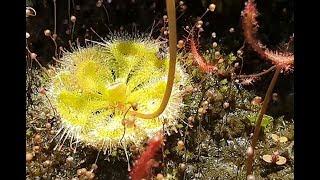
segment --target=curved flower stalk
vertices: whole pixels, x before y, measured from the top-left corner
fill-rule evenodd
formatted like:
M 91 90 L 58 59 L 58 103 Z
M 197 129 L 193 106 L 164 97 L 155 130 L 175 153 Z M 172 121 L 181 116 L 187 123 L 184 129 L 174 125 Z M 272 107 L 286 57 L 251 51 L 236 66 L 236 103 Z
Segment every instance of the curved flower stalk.
M 133 107 L 132 104 L 136 104 L 139 111 L 147 113 L 151 113 L 157 110 L 166 91 L 167 77 L 169 66 L 168 58 L 158 60 L 157 53 L 160 47 L 158 42 L 146 39 L 125 37 L 120 38 L 116 38 L 106 43 L 104 48 L 96 45 L 86 48 L 82 48 L 72 53 L 67 54 L 63 57 L 61 65 L 57 70 L 57 74 L 52 77 L 52 81 L 49 91 L 54 106 L 61 117 L 62 125 L 62 135 L 60 141 L 62 144 L 67 137 L 71 137 L 71 142 L 76 139 L 76 142 L 80 141 L 104 150 L 121 145 L 120 141 L 124 140 L 125 143 L 130 143 L 139 144 L 147 138 L 153 137 L 157 132 L 163 128 L 163 123 L 158 119 L 166 119 L 166 127 L 175 125 L 175 119 L 179 116 L 180 108 L 182 105 L 182 91 L 179 87 L 185 85 L 186 81 L 186 75 L 181 68 L 179 64 L 176 65 L 177 70 L 174 75 L 175 80 L 172 86 L 172 93 L 164 110 L 158 117 L 146 121 L 133 113 L 126 113 Z
M 175 1 L 173 0 L 166 0 L 166 4 L 169 21 L 169 48 L 170 60 L 169 65 L 168 78 L 165 90 L 165 92 L 160 105 L 158 109 L 151 113 L 135 113 L 136 116 L 145 119 L 150 119 L 158 117 L 165 109 L 169 101 L 171 94 L 173 86 L 176 63 L 176 45 L 177 41 L 176 28 L 176 16 Z

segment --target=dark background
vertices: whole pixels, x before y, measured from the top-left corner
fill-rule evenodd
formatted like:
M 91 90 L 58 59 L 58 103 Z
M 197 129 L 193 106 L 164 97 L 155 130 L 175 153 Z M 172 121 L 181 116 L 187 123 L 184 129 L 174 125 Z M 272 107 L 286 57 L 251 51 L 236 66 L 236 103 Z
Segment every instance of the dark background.
M 92 33 L 89 29 L 91 26 L 99 35 L 103 37 L 110 33 L 109 29 L 112 31 L 119 31 L 120 27 L 129 32 L 136 26 L 137 30 L 141 32 L 149 33 L 153 22 L 161 24 L 154 31 L 154 36 L 157 36 L 162 24 L 162 16 L 165 15 L 165 0 L 104 0 L 101 7 L 96 6 L 96 0 L 70 0 L 70 14 L 77 17 L 75 28 L 74 37 L 84 38 L 86 32 L 92 35 Z M 213 43 L 209 41 L 212 32 L 216 32 L 218 40 L 229 50 L 234 50 L 242 46 L 243 39 L 241 25 L 241 12 L 244 6 L 245 0 L 215 0 L 211 1 L 205 0 L 187 0 L 183 2 L 187 8 L 183 13 L 178 1 L 176 1 L 177 17 L 181 16 L 177 22 L 178 26 L 178 35 L 181 39 L 186 33 L 182 27 L 187 25 L 192 26 L 195 22 L 197 17 L 201 16 L 212 2 L 217 5 L 215 12 L 209 12 L 203 17 L 204 25 L 204 33 L 202 33 L 202 44 Z M 260 14 L 259 19 L 260 25 L 259 38 L 272 49 L 276 49 L 280 43 L 288 40 L 289 36 L 293 34 L 294 17 L 293 10 L 293 0 L 270 0 L 266 1 L 260 0 L 256 0 Z M 49 29 L 53 31 L 54 25 L 53 0 L 27 0 L 26 5 L 34 8 L 37 12 L 37 16 L 26 18 L 27 22 L 26 27 L 31 36 L 28 41 L 32 44 L 31 48 L 35 50 L 39 56 L 44 57 L 39 61 L 50 61 L 53 54 L 52 48 L 46 47 L 52 45 L 49 38 L 44 36 L 44 30 Z M 56 0 L 57 6 L 57 24 L 58 44 L 62 46 L 68 47 L 67 40 L 71 37 L 65 33 L 72 28 L 68 11 L 68 0 L 62 1 Z M 228 32 L 231 27 L 235 28 L 235 32 L 231 37 Z M 80 11 L 76 6 L 80 6 Z

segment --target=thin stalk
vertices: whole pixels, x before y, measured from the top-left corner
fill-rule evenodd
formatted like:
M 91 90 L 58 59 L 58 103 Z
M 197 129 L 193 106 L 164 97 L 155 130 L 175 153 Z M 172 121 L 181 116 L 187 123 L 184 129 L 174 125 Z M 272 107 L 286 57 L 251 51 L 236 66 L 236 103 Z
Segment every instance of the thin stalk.
M 264 75 L 268 73 L 277 67 L 276 66 L 275 64 L 274 66 L 272 66 L 268 69 L 262 72 L 256 74 L 244 75 L 240 75 L 237 77 L 241 78 L 245 78 L 258 77 Z
M 186 39 L 190 39 L 189 38 L 192 32 L 194 32 L 194 30 L 197 24 L 197 21 L 193 26 L 188 35 Z M 209 10 L 208 8 L 201 16 L 199 19 L 200 20 L 206 15 Z M 199 36 L 198 35 L 198 37 L 199 37 Z
M 103 3 L 103 7 L 106 13 L 107 17 L 108 23 L 110 23 L 109 13 L 108 12 L 104 4 Z
M 54 36 L 50 36 L 53 42 L 54 42 L 55 48 L 55 58 L 59 59 L 58 53 L 57 49 L 58 51 L 58 46 L 56 40 L 52 37 Z
M 279 75 L 281 70 L 281 67 L 277 67 L 273 77 L 270 83 L 264 99 L 263 104 L 258 116 L 255 127 L 253 137 L 251 146 L 253 151 L 252 155 L 248 155 L 247 164 L 247 175 L 248 175 L 252 174 L 253 164 L 254 158 L 254 150 L 256 146 L 258 139 L 261 127 L 261 123 L 263 118 L 264 113 L 265 114 L 268 107 L 269 102 L 271 98 L 273 90 Z
M 73 37 L 75 26 L 75 22 L 73 22 L 72 27 L 71 40 L 72 41 L 73 41 Z
M 120 140 L 120 143 L 122 143 L 122 141 L 125 135 L 126 130 L 126 126 L 124 123 L 123 127 L 124 125 L 123 135 Z M 130 106 L 125 113 L 122 120 L 123 122 L 125 119 L 127 114 L 132 107 L 133 106 Z
M 200 139 L 201 129 L 201 125 L 204 114 L 201 115 L 201 117 L 199 117 L 199 113 L 198 109 L 199 109 L 204 98 L 205 94 L 206 93 L 208 89 L 204 89 L 202 92 L 201 99 L 198 105 L 197 111 L 195 116 L 195 120 L 198 120 L 197 133 L 197 141 L 198 139 L 197 145 L 198 149 L 197 154 L 197 161 L 201 160 L 200 159 L 201 149 L 201 145 L 202 141 Z M 197 174 L 199 171 L 199 164 L 197 164 Z M 184 173 L 184 177 L 185 179 L 185 175 Z
M 54 109 L 49 97 L 45 94 L 44 94 L 50 105 L 53 111 L 55 117 L 56 117 L 56 113 L 55 109 Z
M 56 13 L 56 0 L 53 0 L 54 6 L 54 34 L 56 34 L 56 27 L 57 23 L 55 22 L 57 22 Z
M 176 32 L 176 18 L 175 5 L 175 1 L 173 0 L 166 0 L 166 4 L 169 21 L 169 50 L 170 58 L 168 76 L 165 93 L 162 100 L 161 104 L 158 109 L 154 112 L 150 114 L 145 114 L 137 112 L 131 112 L 131 113 L 136 115 L 137 117 L 145 119 L 152 119 L 158 117 L 165 109 L 168 103 L 173 87 L 176 64 L 176 45 L 177 41 Z
M 68 14 L 69 20 L 67 21 L 70 21 L 71 14 L 70 11 L 70 0 L 68 0 Z

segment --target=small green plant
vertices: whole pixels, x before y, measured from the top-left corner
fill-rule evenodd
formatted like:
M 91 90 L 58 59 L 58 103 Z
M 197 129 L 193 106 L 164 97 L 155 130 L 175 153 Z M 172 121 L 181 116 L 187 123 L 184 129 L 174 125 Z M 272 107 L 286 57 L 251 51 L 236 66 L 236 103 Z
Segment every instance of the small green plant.
M 264 115 L 262 119 L 261 126 L 264 130 L 267 126 L 269 126 L 272 121 L 273 121 L 273 117 L 266 115 Z M 247 117 L 251 124 L 252 125 L 254 126 L 256 123 L 257 119 L 256 116 L 257 118 L 257 113 L 251 113 L 247 115 Z

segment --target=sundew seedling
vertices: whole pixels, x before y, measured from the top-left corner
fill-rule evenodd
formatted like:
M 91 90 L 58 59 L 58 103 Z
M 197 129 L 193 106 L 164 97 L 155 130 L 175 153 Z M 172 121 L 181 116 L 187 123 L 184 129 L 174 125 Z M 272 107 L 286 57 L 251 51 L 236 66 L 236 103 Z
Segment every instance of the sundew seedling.
M 224 179 L 293 179 L 294 163 L 294 122 L 293 115 L 284 109 L 290 106 L 290 98 L 293 93 L 289 86 L 293 80 L 290 74 L 293 70 L 294 59 L 291 50 L 293 45 L 292 24 L 293 16 L 289 2 L 278 3 L 274 1 L 268 10 L 267 2 L 249 0 L 245 3 L 221 1 L 175 1 L 171 0 L 157 1 L 55 1 L 37 3 L 27 1 L 26 12 L 27 25 L 26 40 L 26 82 L 26 179 L 121 179 L 144 180 L 153 179 L 159 180 Z M 281 18 L 281 28 L 277 28 L 275 13 Z M 278 37 L 273 38 L 269 25 L 273 31 L 280 32 Z M 271 46 L 273 41 L 280 42 L 281 48 Z M 286 82 L 278 81 L 279 77 L 284 77 Z M 268 16 L 268 24 L 263 20 Z M 277 11 L 285 6 L 285 10 Z M 260 26 L 258 30 L 258 14 Z

